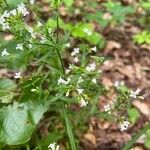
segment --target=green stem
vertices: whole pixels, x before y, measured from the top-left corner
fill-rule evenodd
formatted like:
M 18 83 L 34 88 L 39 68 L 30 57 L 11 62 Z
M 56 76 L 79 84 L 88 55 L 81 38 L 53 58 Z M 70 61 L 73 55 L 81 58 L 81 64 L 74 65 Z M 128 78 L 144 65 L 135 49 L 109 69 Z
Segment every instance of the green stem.
M 148 124 L 146 124 L 142 130 L 138 133 L 134 135 L 133 136 L 131 140 L 126 144 L 122 150 L 129 150 L 134 144 L 141 136 L 143 134 L 150 128 L 150 123 Z
M 68 134 L 71 147 L 72 150 L 76 150 L 76 146 L 73 133 L 72 130 L 71 123 L 69 119 L 67 111 L 65 106 L 63 102 L 62 104 L 63 108 L 63 115 L 65 119 L 65 121 L 67 133 Z
M 64 103 L 62 101 L 63 114 L 65 121 L 66 128 L 70 143 L 71 146 L 71 150 L 76 150 L 76 148 L 75 139 L 72 131 L 71 122 L 69 119 L 69 117 L 67 111 L 67 110 Z M 56 39 L 56 51 L 58 55 L 61 65 L 64 76 L 65 74 L 65 69 L 62 58 L 61 57 L 59 50 L 59 45 L 58 47 L 59 43 L 59 12 L 58 8 L 56 9 L 57 13 L 57 20 L 56 18 L 57 24 Z

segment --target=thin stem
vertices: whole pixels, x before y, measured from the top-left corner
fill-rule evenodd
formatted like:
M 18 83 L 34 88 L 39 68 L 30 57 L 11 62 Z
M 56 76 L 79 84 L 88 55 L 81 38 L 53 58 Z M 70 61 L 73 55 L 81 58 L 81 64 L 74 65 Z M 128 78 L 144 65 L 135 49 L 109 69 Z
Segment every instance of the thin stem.
M 122 150 L 129 150 L 133 145 L 141 136 L 143 134 L 149 129 L 150 129 L 150 123 L 148 124 L 146 124 L 142 130 L 138 133 L 134 135 L 133 135 L 132 139 L 128 142 Z
M 68 114 L 66 109 L 64 103 L 62 103 L 63 111 L 63 115 L 65 119 L 66 129 L 68 134 L 71 147 L 72 150 L 76 150 L 76 147 L 74 137 L 71 126 L 71 122 L 70 122 Z
M 65 105 L 62 101 L 63 114 L 65 121 L 66 128 L 70 143 L 71 147 L 72 150 L 76 150 L 76 146 L 74 136 L 72 131 L 71 122 L 70 122 L 66 107 L 65 106 Z M 58 8 L 56 9 L 57 15 L 57 20 L 56 18 L 57 23 L 56 38 L 56 49 L 61 65 L 64 76 L 65 74 L 65 70 L 62 58 L 61 57 L 59 50 L 59 45 L 58 47 L 59 43 L 59 12 Z

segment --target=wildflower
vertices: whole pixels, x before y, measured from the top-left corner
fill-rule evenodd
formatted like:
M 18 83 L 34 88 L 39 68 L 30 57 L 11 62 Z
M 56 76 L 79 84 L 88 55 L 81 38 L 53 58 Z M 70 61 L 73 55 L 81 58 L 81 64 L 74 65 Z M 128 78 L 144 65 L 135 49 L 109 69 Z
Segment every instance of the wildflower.
M 103 15 L 103 19 L 109 20 L 112 19 L 112 15 L 110 13 L 106 13 Z
M 17 72 L 16 74 L 15 72 L 14 78 L 17 79 L 22 78 L 21 73 L 22 72 Z
M 19 4 L 17 8 L 18 12 L 19 12 L 23 14 L 23 16 L 25 16 L 29 14 L 29 13 L 26 8 L 24 4 L 22 2 L 20 5 Z
M 80 76 L 77 82 L 77 84 L 78 84 L 82 82 L 83 82 L 83 78 Z
M 3 17 L 6 18 L 7 18 L 11 15 L 10 14 L 6 9 L 4 13 L 3 12 Z
M 32 44 L 29 44 L 29 48 L 31 49 L 33 47 Z
M 39 20 L 37 23 L 37 27 L 41 27 L 43 25 Z
M 108 104 L 104 106 L 104 111 L 109 113 L 110 115 L 111 111 L 110 113 L 111 108 L 110 104 Z
M 2 26 L 5 21 L 4 17 L 2 16 L 0 16 L 0 23 Z
M 65 73 L 67 74 L 71 72 L 71 70 L 70 69 L 66 69 Z
M 27 28 L 29 29 L 27 29 L 29 33 L 30 33 L 32 38 L 36 38 L 36 33 L 33 32 L 33 28 L 29 27 Z
M 17 14 L 17 13 L 16 9 L 14 9 L 11 11 L 9 12 L 14 16 L 18 15 Z
M 127 130 L 130 123 L 131 122 L 125 121 L 124 120 L 121 124 L 120 131 L 122 131 Z
M 30 4 L 33 5 L 35 1 L 36 0 L 29 0 Z
M 49 150 L 59 150 L 59 145 L 56 145 L 56 143 L 52 143 L 48 146 Z
M 58 86 L 59 84 L 63 84 L 67 85 L 71 80 L 69 77 L 67 80 L 68 81 L 64 80 L 61 76 L 58 80 L 58 84 L 57 82 Z
M 97 47 L 96 46 L 90 49 L 93 51 L 96 52 L 97 51 Z
M 140 92 L 141 90 L 138 88 L 135 92 L 131 90 L 130 93 L 129 97 L 133 98 L 137 98 L 137 96 Z
M 70 43 L 68 43 L 67 42 L 66 47 L 70 48 Z
M 90 72 L 95 70 L 96 68 L 96 64 L 94 63 L 90 64 L 86 67 L 86 69 L 89 73 Z
M 114 87 L 118 88 L 119 87 L 124 85 L 124 82 L 123 81 L 119 82 L 121 81 L 117 81 L 114 83 Z
M 8 23 L 3 23 L 2 26 L 3 30 L 11 29 L 10 28 L 10 27 Z
M 82 94 L 84 90 L 85 89 L 83 89 L 77 88 L 79 89 L 75 89 L 77 90 L 79 94 Z
M 6 48 L 2 51 L 1 55 L 2 57 L 5 56 L 9 56 L 11 54 L 8 53 Z
M 93 78 L 92 81 L 94 84 L 97 84 L 97 82 L 96 78 Z
M 76 57 L 72 60 L 76 63 L 80 62 L 79 61 L 79 58 L 77 57 Z
M 79 48 L 74 48 L 72 54 L 71 52 L 71 56 L 74 56 L 79 53 Z
M 22 42 L 21 44 L 17 44 L 16 49 L 24 50 L 22 44 L 23 46 Z
M 81 97 L 80 103 L 80 107 L 84 107 L 89 103 L 87 102 Z
M 88 36 L 92 35 L 92 33 L 88 28 L 84 28 L 83 30 Z
M 46 37 L 43 37 L 42 35 L 41 39 L 42 40 L 39 42 L 44 43 L 47 41 Z

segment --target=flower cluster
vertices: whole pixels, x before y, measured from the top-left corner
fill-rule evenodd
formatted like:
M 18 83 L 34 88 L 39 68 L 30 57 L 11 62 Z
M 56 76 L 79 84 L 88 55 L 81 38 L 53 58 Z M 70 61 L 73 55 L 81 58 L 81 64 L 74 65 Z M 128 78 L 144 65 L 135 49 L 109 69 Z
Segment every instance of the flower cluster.
M 48 147 L 49 150 L 59 150 L 59 145 L 56 145 L 56 143 L 51 143 Z

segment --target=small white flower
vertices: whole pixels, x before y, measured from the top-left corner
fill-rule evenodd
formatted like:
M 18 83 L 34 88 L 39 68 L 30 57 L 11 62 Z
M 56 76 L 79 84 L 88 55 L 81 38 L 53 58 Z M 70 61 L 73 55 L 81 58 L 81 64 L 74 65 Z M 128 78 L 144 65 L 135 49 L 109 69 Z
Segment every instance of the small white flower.
M 17 13 L 16 9 L 14 9 L 11 11 L 9 12 L 14 16 L 18 15 L 17 14 Z
M 97 51 L 97 47 L 96 46 L 90 49 L 93 51 L 96 52 Z
M 122 131 L 127 130 L 130 123 L 131 122 L 125 121 L 123 121 L 120 126 L 120 131 Z
M 84 81 L 82 77 L 80 76 L 77 82 L 77 84 L 82 83 Z
M 74 56 L 79 53 L 79 48 L 74 48 L 72 54 L 71 52 L 71 56 Z
M 77 88 L 79 89 L 75 89 L 77 90 L 79 94 L 82 94 L 84 90 L 85 89 L 83 89 Z
M 8 53 L 6 48 L 2 51 L 1 55 L 2 57 L 5 56 L 9 56 L 11 54 Z
M 22 78 L 21 73 L 22 72 L 17 72 L 16 74 L 15 72 L 14 78 L 17 79 Z
M 19 5 L 18 5 L 17 9 L 19 13 L 22 13 L 24 17 L 25 16 L 29 14 L 29 13 L 26 8 L 24 4 L 22 3 Z
M 4 13 L 3 12 L 3 17 L 6 18 L 7 18 L 11 15 L 10 14 L 6 9 Z
M 2 26 L 5 21 L 4 17 L 2 16 L 0 16 L 0 23 Z
M 89 103 L 87 102 L 81 97 L 80 103 L 80 107 L 84 107 Z
M 48 146 L 49 150 L 59 150 L 59 145 L 56 145 L 56 143 L 52 143 Z
M 36 0 L 29 0 L 30 4 L 33 5 L 35 1 Z
M 32 44 L 29 44 L 29 45 L 30 50 L 33 46 Z
M 112 15 L 110 13 L 106 13 L 103 15 L 103 19 L 109 20 L 112 19 Z
M 88 28 L 84 28 L 83 30 L 88 36 L 92 35 L 92 33 Z
M 8 23 L 3 23 L 2 26 L 3 30 L 11 29 L 10 28 L 10 27 Z
M 58 84 L 57 82 L 58 86 L 59 84 L 63 84 L 67 85 L 71 80 L 69 77 L 67 80 L 68 81 L 64 80 L 61 76 L 58 80 Z
M 23 50 L 25 50 L 23 48 L 23 44 L 21 42 L 20 44 L 18 43 L 16 47 L 16 49 Z
M 91 63 L 93 64 L 89 64 L 86 68 L 86 71 L 90 72 L 95 70 L 96 68 L 96 64 L 95 63 Z
M 76 63 L 80 62 L 79 61 L 79 58 L 77 57 L 76 57 L 72 60 Z
M 41 27 L 43 25 L 39 20 L 37 23 L 37 27 Z
M 108 104 L 104 106 L 104 111 L 106 112 L 110 112 L 111 108 L 110 104 Z
M 47 41 L 46 37 L 43 37 L 42 35 L 41 40 L 40 42 L 43 43 L 47 42 Z
M 92 81 L 94 84 L 97 84 L 97 82 L 96 78 L 93 78 Z
M 124 85 L 124 82 L 123 81 L 119 82 L 121 81 L 115 81 L 114 86 L 115 87 L 117 88 Z
M 135 91 L 130 91 L 130 93 L 129 97 L 133 98 L 137 98 L 137 94 L 138 96 L 141 91 L 139 88 L 134 92 Z
M 27 29 L 29 33 L 30 33 L 32 38 L 36 38 L 36 33 L 34 33 L 33 28 L 28 26 Z
M 71 72 L 71 70 L 70 69 L 66 69 L 65 73 L 67 74 Z
M 66 94 L 66 97 L 68 97 L 70 92 L 70 90 L 68 90 Z
M 69 48 L 70 48 L 71 44 L 70 46 L 70 43 L 67 43 L 65 46 Z

